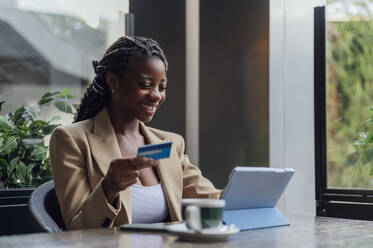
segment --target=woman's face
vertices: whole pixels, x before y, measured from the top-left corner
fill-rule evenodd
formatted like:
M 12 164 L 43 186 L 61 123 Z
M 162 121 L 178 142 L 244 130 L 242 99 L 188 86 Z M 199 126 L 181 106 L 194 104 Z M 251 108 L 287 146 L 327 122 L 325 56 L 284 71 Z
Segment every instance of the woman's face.
M 134 60 L 131 68 L 121 78 L 117 78 L 117 83 L 114 84 L 115 94 L 113 95 L 112 102 L 127 118 L 135 118 L 141 121 L 146 122 L 151 121 L 156 111 L 160 105 L 166 98 L 166 90 L 167 82 L 165 64 L 158 57 L 147 58 Z

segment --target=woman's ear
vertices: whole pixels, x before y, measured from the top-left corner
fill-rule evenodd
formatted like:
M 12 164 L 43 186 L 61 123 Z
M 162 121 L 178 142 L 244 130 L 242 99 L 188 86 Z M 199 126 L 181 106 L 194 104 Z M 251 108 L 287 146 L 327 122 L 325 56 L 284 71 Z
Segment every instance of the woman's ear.
M 119 82 L 119 80 L 118 76 L 111 72 L 108 72 L 106 75 L 106 81 L 109 86 L 111 89 L 113 93 L 117 91 Z

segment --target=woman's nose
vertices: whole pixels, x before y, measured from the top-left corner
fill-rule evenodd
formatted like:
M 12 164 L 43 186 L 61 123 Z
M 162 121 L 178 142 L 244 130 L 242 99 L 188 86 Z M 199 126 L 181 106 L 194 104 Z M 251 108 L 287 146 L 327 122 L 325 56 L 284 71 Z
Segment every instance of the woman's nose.
M 158 89 L 154 89 L 153 91 L 152 89 L 151 96 L 154 100 L 158 101 L 162 99 L 162 97 Z

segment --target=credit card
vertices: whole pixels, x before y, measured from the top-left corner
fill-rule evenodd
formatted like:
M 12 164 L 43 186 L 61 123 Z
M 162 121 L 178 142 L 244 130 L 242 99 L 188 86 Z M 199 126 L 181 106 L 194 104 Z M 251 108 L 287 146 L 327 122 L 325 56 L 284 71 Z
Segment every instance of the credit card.
M 138 148 L 137 157 L 148 157 L 152 158 L 156 160 L 167 158 L 169 159 L 172 142 L 165 142 L 167 143 L 154 144 L 146 145 Z

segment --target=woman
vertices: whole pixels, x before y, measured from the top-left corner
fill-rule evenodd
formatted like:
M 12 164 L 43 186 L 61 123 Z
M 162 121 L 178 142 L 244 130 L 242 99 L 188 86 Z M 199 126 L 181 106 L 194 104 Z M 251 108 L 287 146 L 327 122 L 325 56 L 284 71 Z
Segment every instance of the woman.
M 58 128 L 53 132 L 50 143 L 50 155 L 55 187 L 63 218 L 67 229 L 110 227 L 133 222 L 140 222 L 144 223 L 170 221 L 181 221 L 181 198 L 219 198 L 220 192 L 201 173 L 197 167 L 191 164 L 184 152 L 184 139 L 176 134 L 147 127 L 143 124 L 151 121 L 156 111 L 165 100 L 167 81 L 166 74 L 168 63 L 162 50 L 154 40 L 141 37 L 121 37 L 107 49 L 102 59 L 94 64 L 96 76 L 92 83 L 87 89 L 82 99 L 74 124 Z M 136 158 L 137 148 L 146 144 L 162 143 L 172 141 L 170 158 L 157 161 L 149 158 Z

